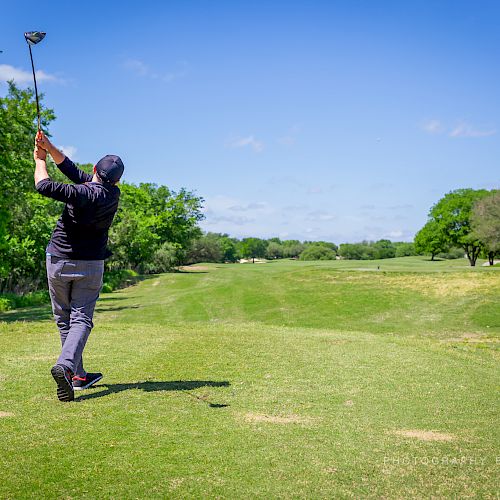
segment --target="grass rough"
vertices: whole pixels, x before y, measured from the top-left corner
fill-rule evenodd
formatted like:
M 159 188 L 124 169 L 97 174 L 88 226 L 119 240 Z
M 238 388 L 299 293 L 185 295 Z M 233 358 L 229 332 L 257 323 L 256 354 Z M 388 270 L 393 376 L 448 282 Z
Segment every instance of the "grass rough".
M 130 288 L 101 296 L 86 354 L 87 369 L 104 371 L 105 377 L 97 388 L 81 393 L 71 405 L 58 403 L 49 371 L 60 347 L 48 306 L 10 311 L 0 316 L 0 498 L 290 498 L 411 498 L 434 497 L 496 498 L 499 494 L 498 341 L 500 330 L 500 276 L 498 268 L 469 268 L 463 260 L 430 262 L 418 257 L 379 261 L 303 262 L 282 261 L 263 264 L 192 266 L 179 273 L 154 276 Z

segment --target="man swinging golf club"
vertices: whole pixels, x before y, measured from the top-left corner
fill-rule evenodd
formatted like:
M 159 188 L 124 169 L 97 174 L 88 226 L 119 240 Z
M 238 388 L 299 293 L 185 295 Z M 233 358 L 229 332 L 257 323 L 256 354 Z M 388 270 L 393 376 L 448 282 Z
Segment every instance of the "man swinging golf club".
M 63 212 L 57 223 L 47 247 L 46 263 L 49 289 L 54 317 L 60 333 L 62 350 L 57 362 L 50 371 L 57 385 L 57 396 L 60 401 L 73 401 L 75 390 L 86 389 L 101 379 L 103 374 L 86 372 L 83 366 L 82 354 L 93 325 L 93 313 L 103 282 L 104 259 L 111 254 L 107 249 L 108 232 L 118 207 L 120 191 L 116 185 L 123 174 L 124 166 L 121 159 L 114 155 L 107 155 L 94 166 L 93 175 L 85 173 L 53 145 L 40 130 L 36 137 L 34 156 L 36 166 L 34 176 L 36 190 L 43 195 L 65 203 Z M 46 162 L 47 152 L 51 155 L 57 166 L 74 184 L 68 184 L 52 181 L 47 173 Z

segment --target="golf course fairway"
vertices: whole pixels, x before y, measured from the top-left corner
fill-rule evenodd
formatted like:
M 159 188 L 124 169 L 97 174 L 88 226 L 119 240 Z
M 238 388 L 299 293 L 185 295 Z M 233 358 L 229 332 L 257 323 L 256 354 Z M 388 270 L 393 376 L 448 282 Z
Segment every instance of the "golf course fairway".
M 59 339 L 48 305 L 0 314 L 0 498 L 412 498 L 431 497 L 498 498 L 500 473 L 499 399 L 500 267 L 469 267 L 465 259 L 432 262 L 422 256 L 377 261 L 271 262 L 260 264 L 199 264 L 175 273 L 151 276 L 132 287 L 101 296 L 85 355 L 85 369 L 105 373 L 96 387 L 76 394 L 75 403 L 59 403 L 49 371 L 59 352 Z

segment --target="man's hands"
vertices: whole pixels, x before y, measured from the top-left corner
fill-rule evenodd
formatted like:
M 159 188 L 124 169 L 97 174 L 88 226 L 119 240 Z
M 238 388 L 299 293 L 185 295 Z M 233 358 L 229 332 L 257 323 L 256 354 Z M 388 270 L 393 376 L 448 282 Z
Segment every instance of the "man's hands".
M 41 147 L 39 143 L 38 137 L 41 132 L 38 132 L 35 141 L 34 153 L 33 154 L 35 162 L 39 160 L 45 161 L 47 153 L 46 149 Z
M 35 169 L 34 176 L 35 186 L 42 180 L 49 178 L 46 166 L 46 159 L 47 151 L 40 146 L 41 138 L 40 134 L 44 134 L 39 130 L 35 139 L 35 145 L 33 154 L 35 162 Z
M 38 131 L 36 138 L 36 143 L 37 147 L 42 149 L 49 153 L 52 157 L 54 161 L 57 165 L 61 164 L 65 160 L 65 155 L 56 148 L 50 141 L 42 131 Z
M 54 147 L 44 133 L 41 130 L 37 132 L 36 139 L 36 145 L 41 148 L 49 152 L 50 154 L 50 150 Z

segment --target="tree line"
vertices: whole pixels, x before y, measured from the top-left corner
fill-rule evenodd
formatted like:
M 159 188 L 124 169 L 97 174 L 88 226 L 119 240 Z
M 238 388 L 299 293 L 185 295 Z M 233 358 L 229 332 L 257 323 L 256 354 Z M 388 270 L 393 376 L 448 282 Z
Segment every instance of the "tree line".
M 459 247 L 467 257 L 471 266 L 475 266 L 478 256 L 483 255 L 488 258 L 489 264 L 493 265 L 495 256 L 500 255 L 500 190 L 489 190 L 458 189 L 447 194 L 436 203 L 430 210 L 427 223 L 415 236 L 415 248 L 417 252 L 431 255 L 431 261 L 439 253 L 446 252 L 453 247 Z
M 120 205 L 109 235 L 109 245 L 113 255 L 106 263 L 107 276 L 129 270 L 143 274 L 169 271 L 179 265 L 201 262 L 235 262 L 243 258 L 254 260 L 258 258 L 274 259 L 289 258 L 304 260 L 329 260 L 338 258 L 367 260 L 427 254 L 433 259 L 438 255 L 449 258 L 466 255 L 474 266 L 479 255 L 487 256 L 491 264 L 500 251 L 500 191 L 460 189 L 447 194 L 431 208 L 427 224 L 417 233 L 414 242 L 393 242 L 387 239 L 339 244 L 323 241 L 282 240 L 278 238 L 263 239 L 254 237 L 238 239 L 225 234 L 202 232 L 198 224 L 203 218 L 203 198 L 184 188 L 176 193 L 165 186 L 148 183 L 134 184 L 124 182 L 120 184 L 121 194 Z M 0 99 L 0 236 L 0 293 L 11 292 L 21 294 L 46 287 L 45 262 L 45 248 L 61 211 L 61 204 L 37 194 L 33 184 L 33 142 L 36 131 L 35 121 L 36 108 L 32 89 L 20 89 L 10 81 L 7 95 Z M 45 108 L 42 101 L 42 128 L 46 131 L 55 117 L 53 110 Z M 55 180 L 68 182 L 55 166 L 48 162 L 50 176 Z M 86 171 L 91 173 L 92 164 L 79 166 Z
M 36 130 L 35 122 L 36 110 L 32 89 L 20 89 L 10 82 L 7 96 L 0 98 L 0 212 L 0 293 L 12 292 L 22 294 L 46 287 L 45 260 L 45 249 L 56 222 L 61 213 L 61 203 L 41 196 L 34 190 L 33 171 L 33 147 Z M 202 209 L 203 198 L 185 189 L 175 192 L 166 187 L 148 183 L 134 184 L 124 182 L 120 184 L 121 195 L 119 208 L 109 234 L 109 246 L 113 254 L 106 262 L 107 275 L 127 268 L 140 273 L 153 273 L 167 271 L 182 261 L 185 252 L 191 242 L 202 234 L 198 224 L 203 217 Z M 42 106 L 42 128 L 46 131 L 55 117 L 54 112 Z M 50 178 L 63 182 L 69 182 L 49 160 L 48 165 Z M 88 164 L 78 166 L 90 174 L 93 166 Z

